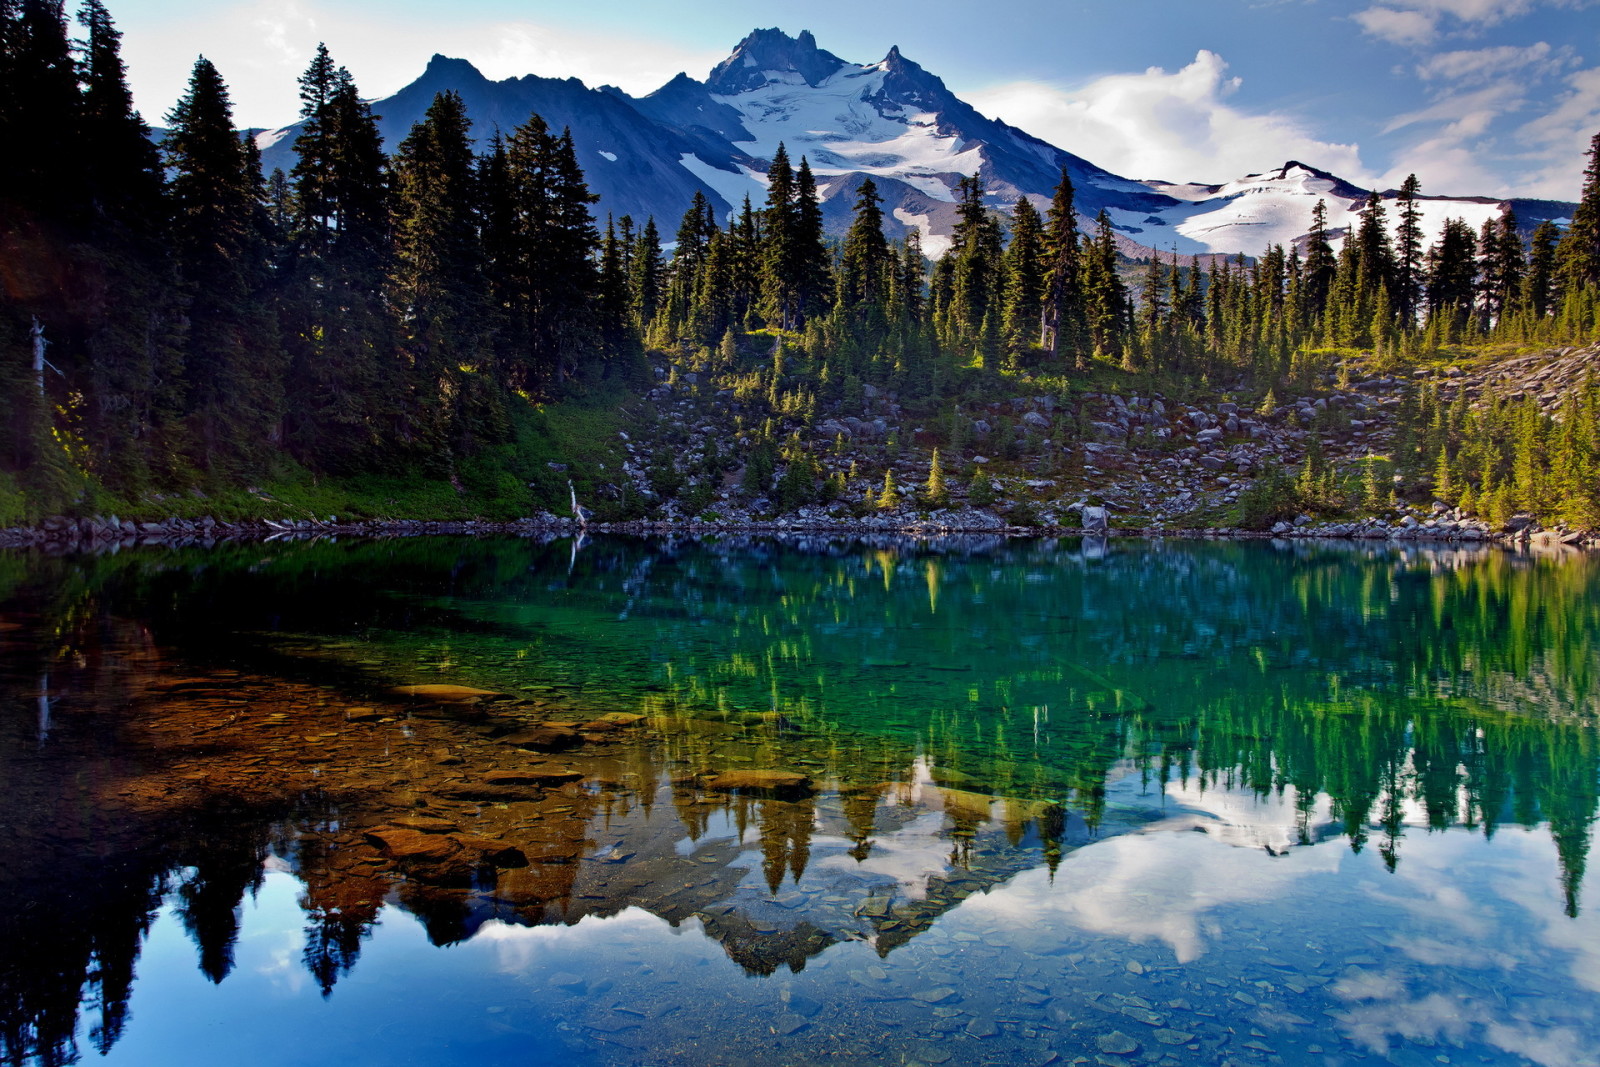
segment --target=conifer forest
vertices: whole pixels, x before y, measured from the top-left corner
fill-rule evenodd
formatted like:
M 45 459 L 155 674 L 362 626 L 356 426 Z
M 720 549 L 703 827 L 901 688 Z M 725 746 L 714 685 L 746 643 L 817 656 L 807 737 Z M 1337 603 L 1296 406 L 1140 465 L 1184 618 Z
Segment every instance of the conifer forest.
M 951 248 L 931 263 L 916 238 L 888 239 L 878 188 L 862 180 L 843 238 L 827 236 L 809 161 L 776 152 L 765 197 L 723 218 L 699 195 L 676 220 L 602 214 L 577 162 L 571 135 L 533 114 L 476 151 L 462 98 L 444 91 L 400 143 L 385 145 L 352 77 L 323 47 L 299 77 L 302 120 L 292 170 L 263 174 L 254 140 L 236 128 L 224 75 L 202 56 L 158 137 L 132 106 L 116 27 L 101 0 L 84 0 L 72 19 L 55 0 L 5 0 L 0 6 L 0 142 L 11 147 L 0 175 L 0 371 L 5 443 L 0 455 L 0 522 L 15 524 L 54 514 L 166 514 L 174 508 L 245 515 L 262 500 L 302 499 L 367 514 L 477 513 L 503 517 L 567 508 L 569 479 L 605 519 L 629 519 L 674 498 L 685 516 L 703 513 L 724 479 L 760 511 L 835 500 L 870 509 L 901 501 L 893 459 L 916 449 L 922 506 L 948 502 L 947 483 L 984 502 L 1039 435 L 995 443 L 988 469 L 961 460 L 978 404 L 1022 393 L 1072 399 L 1087 392 L 1217 399 L 1269 413 L 1289 393 L 1314 391 L 1340 367 L 1411 377 L 1417 368 L 1600 339 L 1600 133 L 1569 225 L 1522 230 L 1509 210 L 1477 230 L 1455 219 L 1426 241 L 1413 176 L 1387 204 L 1374 192 L 1355 226 L 1333 233 L 1320 206 L 1304 246 L 1264 248 L 1257 255 L 1126 258 L 1104 213 L 1086 225 L 1065 172 L 1046 211 L 1022 197 L 1008 213 L 985 205 L 982 176 L 964 179 Z M 1430 498 L 1500 521 L 1519 511 L 1587 527 L 1600 524 L 1600 385 L 1588 380 L 1549 411 L 1530 396 L 1443 397 L 1425 378 L 1407 386 L 1392 420 L 1393 448 L 1355 468 L 1308 452 L 1299 468 L 1256 480 L 1224 517 L 1243 524 L 1302 511 L 1338 514 Z M 723 403 L 720 424 L 677 455 L 652 457 L 643 494 L 594 451 L 664 383 Z M 882 391 L 897 401 L 880 462 L 839 462 L 840 447 L 815 427 Z M 1084 436 L 1082 419 L 1055 420 L 1055 451 Z

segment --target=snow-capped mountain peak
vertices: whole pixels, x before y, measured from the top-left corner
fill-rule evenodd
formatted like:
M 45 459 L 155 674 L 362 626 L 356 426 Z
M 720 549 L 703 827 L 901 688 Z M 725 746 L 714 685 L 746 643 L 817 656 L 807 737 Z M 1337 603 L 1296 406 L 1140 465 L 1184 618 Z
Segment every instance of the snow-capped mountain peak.
M 791 38 L 777 28 L 755 30 L 739 43 L 728 57 L 712 71 L 707 81 L 707 88 L 714 93 L 731 94 L 757 88 L 776 75 L 796 75 L 803 84 L 814 86 L 821 84 L 846 64 L 839 57 L 820 49 L 810 31 L 802 30 L 797 37 Z
M 972 108 L 934 75 L 892 47 L 878 63 L 855 64 L 820 48 L 812 33 L 754 29 L 701 81 L 682 73 L 648 96 L 635 98 L 610 85 L 592 90 L 576 80 L 526 76 L 491 82 L 466 61 L 435 55 L 416 82 L 376 104 L 381 131 L 392 148 L 422 116 L 437 91 L 461 92 L 478 138 L 512 130 L 536 111 L 554 128 L 570 128 L 590 185 L 601 197 L 598 214 L 652 216 L 669 232 L 698 190 L 728 215 L 747 197 L 758 207 L 766 198 L 766 172 L 781 142 L 796 165 L 803 156 L 817 176 L 825 223 L 834 234 L 847 229 L 861 180 L 872 177 L 883 199 L 888 231 L 920 230 L 926 252 L 936 256 L 947 248 L 957 220 L 957 189 L 963 177 L 980 177 L 988 206 L 1009 213 L 1020 196 L 1046 206 L 1064 168 L 1071 176 L 1084 227 L 1103 208 L 1118 231 L 1118 243 L 1127 254 L 1259 254 L 1272 244 L 1290 245 L 1304 238 L 1317 200 L 1327 203 L 1328 229 L 1335 236 L 1351 225 L 1369 193 L 1337 176 L 1297 160 L 1220 185 L 1126 179 Z M 1511 206 L 1526 230 L 1542 219 L 1568 216 L 1573 205 L 1552 202 L 1429 196 L 1420 204 L 1429 241 L 1449 216 L 1477 225 Z M 266 167 L 292 168 L 293 126 L 259 136 Z

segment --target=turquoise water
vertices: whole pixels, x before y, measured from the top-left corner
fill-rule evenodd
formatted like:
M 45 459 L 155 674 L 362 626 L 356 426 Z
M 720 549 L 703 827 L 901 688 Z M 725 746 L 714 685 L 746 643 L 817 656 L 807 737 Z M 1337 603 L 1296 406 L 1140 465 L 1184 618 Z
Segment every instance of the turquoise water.
M 1585 871 L 1600 783 L 1596 678 L 1600 575 L 1588 558 L 1304 545 L 1046 541 L 620 540 L 291 544 L 0 562 L 0 779 L 8 783 L 8 863 L 0 872 L 0 1057 L 10 1063 L 193 1063 L 192 1050 L 241 1063 L 1053 1063 L 1600 1063 L 1600 937 Z M 517 854 L 473 865 L 405 857 L 378 839 L 415 824 L 424 843 L 490 841 Z M 476 704 L 401 698 L 392 687 L 435 682 L 494 691 Z M 578 728 L 559 752 L 522 742 L 549 722 Z M 800 785 L 739 789 L 731 774 L 773 769 Z

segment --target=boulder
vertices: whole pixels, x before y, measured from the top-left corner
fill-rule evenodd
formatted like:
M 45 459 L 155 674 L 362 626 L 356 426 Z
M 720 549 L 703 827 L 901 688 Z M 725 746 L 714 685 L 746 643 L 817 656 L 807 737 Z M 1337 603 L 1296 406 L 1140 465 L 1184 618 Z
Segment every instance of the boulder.
M 419 684 L 393 687 L 390 691 L 395 694 L 412 699 L 433 702 L 463 702 L 473 700 L 496 698 L 503 698 L 505 694 L 493 691 L 458 685 L 444 684 Z
M 486 784 L 494 786 L 521 785 L 538 785 L 543 786 L 558 785 L 582 780 L 585 776 L 582 772 L 570 769 L 548 768 L 530 768 L 513 771 L 492 773 L 484 776 L 482 780 Z
M 475 835 L 462 834 L 452 837 L 464 852 L 475 857 L 483 864 L 498 867 L 519 867 L 526 866 L 528 862 L 526 855 L 518 847 L 493 839 Z
M 716 791 L 731 792 L 776 796 L 804 795 L 810 792 L 811 784 L 809 777 L 799 772 L 774 769 L 733 769 L 722 771 L 705 783 L 706 788 Z
M 1101 506 L 1086 506 L 1081 510 L 1082 528 L 1089 533 L 1105 533 L 1108 527 L 1107 510 Z
M 404 816 L 391 820 L 389 825 L 395 827 L 427 833 L 446 833 L 459 831 L 460 827 L 458 823 L 452 820 L 428 816 Z
M 547 724 L 517 732 L 501 738 L 504 743 L 528 750 L 548 752 L 559 751 L 569 748 L 579 743 L 580 739 L 577 732 L 569 727 Z
M 449 860 L 461 851 L 461 845 L 449 836 L 396 826 L 379 826 L 364 833 L 364 838 L 377 846 L 392 859 L 403 862 L 437 863 Z

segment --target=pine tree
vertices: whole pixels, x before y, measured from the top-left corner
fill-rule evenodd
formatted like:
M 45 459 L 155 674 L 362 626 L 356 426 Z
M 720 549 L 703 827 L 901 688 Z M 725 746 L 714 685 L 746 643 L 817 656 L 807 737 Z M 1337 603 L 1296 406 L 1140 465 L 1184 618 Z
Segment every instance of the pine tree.
M 985 320 L 1001 294 L 1001 234 L 998 224 L 990 216 L 983 202 L 984 187 L 980 177 L 968 176 L 959 180 L 958 221 L 952 237 L 952 247 L 945 257 L 953 260 L 954 273 L 951 302 L 947 310 L 947 327 L 954 343 L 981 352 L 985 347 Z M 989 323 L 994 335 L 998 335 L 999 322 L 995 320 Z
M 680 336 L 694 319 L 700 289 L 700 276 L 709 254 L 711 237 L 718 229 L 711 203 L 700 190 L 696 190 L 693 200 L 681 220 L 676 236 L 674 253 L 668 271 L 666 298 L 662 309 L 669 331 Z
M 1042 301 L 1041 345 L 1052 362 L 1063 360 L 1070 353 L 1078 369 L 1082 369 L 1086 353 L 1085 334 L 1086 327 L 1080 245 L 1073 186 L 1067 170 L 1064 166 L 1047 215 L 1044 253 L 1047 273 Z
M 618 369 L 629 375 L 639 372 L 644 368 L 637 362 L 640 355 L 639 336 L 632 323 L 627 247 L 629 238 L 619 237 L 614 220 L 608 216 L 606 230 L 601 242 L 596 303 L 596 327 L 606 355 L 608 372 Z
M 929 473 L 923 495 L 931 508 L 942 508 L 948 505 L 948 491 L 942 467 L 940 452 L 936 446 L 931 455 Z
M 643 331 L 653 322 L 659 307 L 664 270 L 660 240 L 653 216 L 647 219 L 631 255 L 631 269 L 629 275 L 630 305 L 636 329 Z
M 361 99 L 349 71 L 334 66 L 325 46 L 321 45 L 301 81 L 303 126 L 294 146 L 299 160 L 293 170 L 297 210 L 285 287 L 285 341 L 291 354 L 286 425 L 289 442 L 303 462 L 334 471 L 359 470 L 382 459 L 401 405 L 403 382 L 392 370 L 394 348 L 390 318 L 382 296 L 391 249 L 387 170 L 375 116 Z
M 837 287 L 837 306 L 860 314 L 870 311 L 882 316 L 888 294 L 894 262 L 883 228 L 882 198 L 878 195 L 876 185 L 869 176 L 858 186 L 854 217 L 843 241 Z
M 1531 240 L 1526 274 L 1524 275 L 1520 303 L 1530 313 L 1534 320 L 1542 320 L 1552 311 L 1555 276 L 1555 250 L 1560 230 L 1549 220 L 1543 220 L 1536 229 Z
M 1417 199 L 1420 192 L 1420 183 L 1415 174 L 1409 174 L 1402 186 L 1397 199 L 1399 218 L 1395 237 L 1394 307 L 1402 329 L 1408 331 L 1415 328 L 1421 299 L 1423 277 L 1422 244 L 1422 221 Z
M 1322 319 L 1334 289 L 1337 272 L 1337 263 L 1329 238 L 1326 222 L 1326 202 L 1319 199 L 1313 208 L 1311 228 L 1307 236 L 1302 290 L 1304 302 L 1303 316 L 1309 327 Z
M 67 369 L 73 388 L 88 394 L 79 433 L 84 438 L 90 467 L 105 479 L 135 489 L 149 473 L 165 474 L 173 466 L 181 398 L 178 343 L 182 320 L 163 248 L 162 170 L 146 124 L 134 108 L 120 52 L 121 35 L 98 0 L 85 0 L 77 19 L 86 31 L 77 68 L 81 88 L 76 135 L 81 172 L 62 182 L 81 199 L 67 218 L 78 222 L 77 242 L 67 260 L 76 276 L 68 285 L 77 344 L 58 353 L 57 363 Z
M 522 320 L 528 349 L 512 372 L 512 379 L 524 387 L 550 395 L 561 381 L 571 377 L 595 348 L 594 300 L 598 284 L 595 256 L 599 241 L 588 206 L 597 198 L 588 189 L 577 163 L 570 132 L 554 135 L 540 115 L 534 114 L 508 138 L 506 146 L 508 179 L 515 211 L 511 222 L 514 265 L 511 273 L 515 315 Z
M 886 470 L 883 486 L 877 497 L 876 506 L 883 510 L 891 510 L 900 506 L 901 502 L 901 497 L 894 482 L 892 470 Z
M 196 62 L 186 93 L 166 118 L 169 132 L 163 144 L 171 177 L 172 248 L 189 325 L 184 347 L 184 379 L 188 387 L 186 408 L 194 457 L 200 468 L 233 475 L 261 470 L 278 441 L 283 407 L 283 362 L 271 294 L 269 222 L 261 198 L 258 159 L 234 127 L 228 91 L 216 67 L 203 57 Z
M 762 217 L 762 309 L 769 322 L 781 329 L 793 329 L 801 325 L 795 268 L 800 224 L 797 216 L 795 180 L 785 146 L 780 142 L 768 170 L 768 198 Z
M 1430 329 L 1446 343 L 1458 341 L 1474 306 L 1477 272 L 1477 243 L 1471 228 L 1461 219 L 1447 219 L 1438 240 L 1428 251 L 1427 301 Z
M 761 299 L 762 269 L 762 234 L 757 214 L 746 194 L 737 218 L 730 222 L 728 232 L 730 261 L 729 266 L 729 289 L 730 317 L 733 325 L 739 329 L 754 329 L 756 324 L 752 320 L 757 314 Z
M 6 83 L 10 93 L 0 104 L 8 159 L 0 171 L 0 203 L 8 207 L 0 216 L 12 217 L 17 210 L 35 213 L 42 220 L 77 221 L 84 209 L 83 173 L 90 147 L 82 140 L 83 108 L 61 0 L 17 0 L 12 18 L 7 19 Z
M 1558 280 L 1564 294 L 1574 293 L 1586 287 L 1600 286 L 1600 131 L 1591 140 L 1588 162 L 1578 203 L 1569 226 L 1558 247 L 1556 255 Z
M 828 298 L 832 290 L 830 258 L 824 234 L 824 222 L 816 183 L 806 158 L 802 157 L 796 176 L 792 273 L 798 302 L 797 326 L 803 326 L 809 317 L 823 315 L 828 309 Z
M 149 128 L 134 108 L 120 51 L 121 36 L 100 0 L 84 0 L 77 19 L 87 32 L 81 65 L 81 134 L 85 152 L 87 192 L 97 215 L 113 224 L 144 232 L 153 231 L 161 218 L 159 153 L 151 141 Z
M 398 342 L 410 377 L 399 436 L 424 453 L 439 471 L 451 471 L 454 457 L 471 451 L 481 439 L 498 437 L 497 408 L 487 390 L 489 353 L 486 259 L 480 232 L 478 175 L 470 135 L 471 124 L 461 97 L 454 92 L 437 93 L 422 121 L 414 125 L 394 156 L 394 255 L 388 288 L 400 322 Z
M 907 233 L 901 251 L 896 278 L 896 290 L 899 300 L 899 309 L 902 323 L 908 325 L 921 324 L 925 310 L 926 282 L 927 265 L 921 250 L 921 235 L 919 230 L 913 229 Z
M 1140 344 L 1146 358 L 1146 368 L 1152 370 L 1161 369 L 1165 352 L 1165 332 L 1168 308 L 1166 282 L 1158 255 L 1152 254 L 1143 273 L 1139 307 L 1137 314 Z
M 1046 289 L 1046 235 L 1038 212 L 1026 197 L 1019 197 L 1013 212 L 1010 242 L 1004 255 L 1004 346 L 1013 361 L 1036 344 L 1040 336 Z
M 1117 360 L 1122 356 L 1129 310 L 1126 292 L 1117 273 L 1117 253 L 1113 231 L 1108 215 L 1102 208 L 1096 219 L 1096 236 L 1084 264 L 1084 286 L 1088 331 L 1096 358 Z

